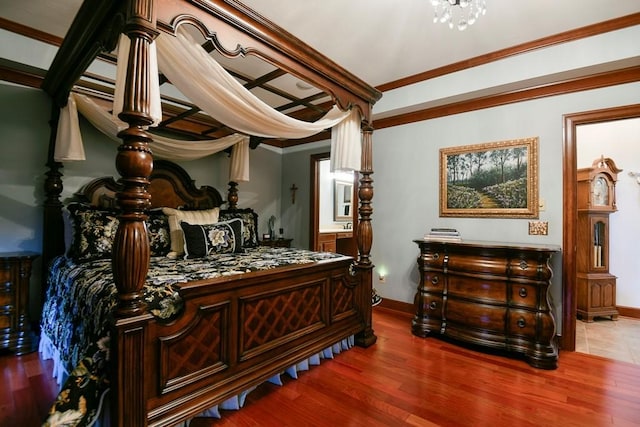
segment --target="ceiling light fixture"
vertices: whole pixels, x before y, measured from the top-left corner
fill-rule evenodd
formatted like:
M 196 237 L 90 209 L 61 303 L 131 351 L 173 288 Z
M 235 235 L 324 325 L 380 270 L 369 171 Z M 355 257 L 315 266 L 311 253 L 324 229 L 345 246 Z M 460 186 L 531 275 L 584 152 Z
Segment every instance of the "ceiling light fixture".
M 454 27 L 454 15 L 458 15 L 457 24 L 458 30 L 463 31 L 477 20 L 479 16 L 486 14 L 486 0 L 431 0 L 435 13 L 433 22 L 448 23 L 450 29 Z

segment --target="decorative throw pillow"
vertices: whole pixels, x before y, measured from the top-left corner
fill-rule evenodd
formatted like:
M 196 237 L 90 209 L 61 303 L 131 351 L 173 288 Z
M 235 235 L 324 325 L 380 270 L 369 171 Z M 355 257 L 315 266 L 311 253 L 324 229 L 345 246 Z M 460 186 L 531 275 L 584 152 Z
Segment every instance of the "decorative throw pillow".
M 113 243 L 119 222 L 117 218 L 117 213 L 113 211 L 100 210 L 88 205 L 77 203 L 72 203 L 67 207 L 73 228 L 73 236 L 68 255 L 77 262 L 111 258 Z
M 168 218 L 162 211 L 161 209 L 153 209 L 149 212 L 149 216 L 147 220 L 147 229 L 150 247 L 151 256 L 165 256 L 169 253 L 171 249 L 170 232 Z
M 237 218 L 241 219 L 243 224 L 243 230 L 242 247 L 258 247 L 257 228 L 257 215 L 251 208 L 244 208 L 246 209 L 228 210 L 220 211 L 219 220 L 226 221 Z
M 183 231 L 185 244 L 184 249 L 187 258 L 201 258 L 216 253 L 236 253 L 242 251 L 241 239 L 242 233 L 242 222 L 239 218 L 230 221 L 218 222 L 213 224 L 195 225 L 182 221 L 180 224 Z
M 65 235 L 65 244 L 70 236 L 66 252 L 70 257 L 79 262 L 101 259 L 108 259 L 112 257 L 113 244 L 119 223 L 118 216 L 118 211 L 101 209 L 81 203 L 71 203 L 63 210 L 63 214 L 68 216 L 72 231 L 71 236 Z M 151 210 L 147 222 L 147 231 L 150 244 L 150 250 L 151 256 L 166 256 L 170 249 L 168 217 L 159 210 Z
M 218 222 L 219 208 L 215 208 L 206 210 L 195 210 L 189 211 L 164 207 L 162 211 L 168 218 L 170 234 L 171 250 L 167 255 L 170 258 L 176 258 L 184 254 L 184 240 L 183 231 L 180 225 L 181 221 L 194 225 L 212 224 Z

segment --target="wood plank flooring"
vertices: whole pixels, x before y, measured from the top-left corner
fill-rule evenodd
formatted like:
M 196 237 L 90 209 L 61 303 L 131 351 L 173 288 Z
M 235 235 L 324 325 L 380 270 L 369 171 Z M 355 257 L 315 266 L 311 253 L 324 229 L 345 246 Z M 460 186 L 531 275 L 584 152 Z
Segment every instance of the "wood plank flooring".
M 37 426 L 41 424 L 56 396 L 59 389 L 51 374 L 53 366 L 52 361 L 41 361 L 37 352 L 18 357 L 5 352 L 0 355 L 0 377 L 2 381 L 0 388 L 0 427 L 8 426 L 24 427 Z
M 434 338 L 417 338 L 410 333 L 410 316 L 376 307 L 374 311 L 374 330 L 379 339 L 375 345 L 367 349 L 356 347 L 300 374 L 297 381 L 284 376 L 284 387 L 265 383 L 249 395 L 242 411 L 222 411 L 222 419 L 196 419 L 190 427 L 248 426 L 277 427 L 332 426 L 543 426 L 640 426 L 640 366 L 580 353 L 561 352 L 558 370 L 548 371 L 531 368 L 522 360 L 480 352 Z M 49 379 L 50 366 L 35 354 L 19 357 L 8 355 L 0 356 L 3 385 L 0 389 L 0 426 L 38 426 L 54 396 L 55 383 Z

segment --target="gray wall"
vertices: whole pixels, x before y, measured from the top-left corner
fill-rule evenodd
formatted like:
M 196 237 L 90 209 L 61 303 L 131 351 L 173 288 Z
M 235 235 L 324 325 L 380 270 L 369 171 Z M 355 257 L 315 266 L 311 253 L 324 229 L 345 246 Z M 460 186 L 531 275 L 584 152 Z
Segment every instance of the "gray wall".
M 46 95 L 38 90 L 0 84 L 0 170 L 0 252 L 27 251 L 42 252 L 42 206 L 44 199 L 43 185 L 49 133 L 50 104 Z M 32 318 L 36 316 L 35 310 L 40 301 L 41 261 L 38 257 L 34 262 L 30 290 L 30 304 Z

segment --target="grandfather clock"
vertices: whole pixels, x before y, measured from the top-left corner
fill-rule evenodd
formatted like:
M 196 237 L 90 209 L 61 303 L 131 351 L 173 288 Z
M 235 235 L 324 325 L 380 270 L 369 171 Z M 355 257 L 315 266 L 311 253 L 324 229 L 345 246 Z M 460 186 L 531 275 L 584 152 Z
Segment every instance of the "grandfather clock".
M 609 273 L 609 257 L 610 249 L 609 220 L 610 214 L 617 210 L 615 195 L 615 186 L 618 174 L 623 169 L 618 169 L 613 160 L 604 156 L 594 161 L 591 167 L 577 170 L 577 204 L 578 212 L 577 235 L 577 316 L 584 321 L 592 322 L 595 317 L 609 317 L 613 320 L 617 320 L 618 314 L 616 307 L 616 276 Z

